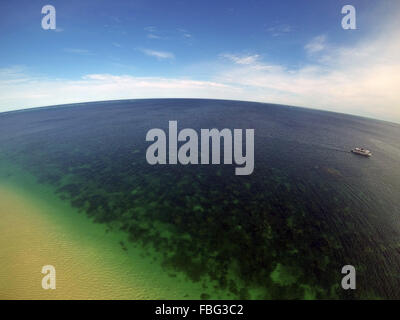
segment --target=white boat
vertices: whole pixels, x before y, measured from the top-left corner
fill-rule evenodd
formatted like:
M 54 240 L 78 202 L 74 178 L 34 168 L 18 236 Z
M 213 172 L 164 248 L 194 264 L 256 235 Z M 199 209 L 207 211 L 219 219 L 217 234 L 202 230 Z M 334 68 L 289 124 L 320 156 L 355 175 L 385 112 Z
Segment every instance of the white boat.
M 356 154 L 368 157 L 372 156 L 372 152 L 366 149 L 357 147 L 357 148 L 352 149 L 351 152 Z

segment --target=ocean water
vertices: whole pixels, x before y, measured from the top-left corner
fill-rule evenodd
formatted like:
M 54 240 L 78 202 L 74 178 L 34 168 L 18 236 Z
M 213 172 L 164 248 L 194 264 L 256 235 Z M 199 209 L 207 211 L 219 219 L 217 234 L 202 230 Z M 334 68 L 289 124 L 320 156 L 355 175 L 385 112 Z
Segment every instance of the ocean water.
M 182 297 L 186 299 L 198 299 L 204 291 L 200 283 L 193 283 L 185 279 L 184 274 L 165 273 L 156 256 L 146 255 L 146 250 L 128 241 L 128 235 L 122 231 L 110 230 L 105 224 L 95 224 L 87 216 L 80 214 L 66 202 L 53 196 L 54 191 L 50 186 L 38 185 L 33 177 L 26 174 L 17 176 L 18 169 L 14 167 L 14 176 L 1 180 L 0 187 L 0 300 L 7 299 L 86 299 L 167 299 L 171 297 Z M 42 267 L 50 264 L 56 268 L 56 290 L 42 290 Z
M 121 251 L 129 245 L 135 245 L 145 252 L 145 256 L 162 270 L 162 276 L 183 278 L 195 288 L 203 288 L 199 298 L 290 299 L 319 299 L 400 298 L 400 125 L 347 115 L 286 106 L 234 101 L 187 99 L 150 99 L 90 103 L 34 109 L 0 114 L 0 166 L 1 180 L 28 174 L 36 178 L 36 185 L 51 188 L 53 197 L 65 202 L 98 224 L 127 236 L 129 240 L 120 243 Z M 167 130 L 169 120 L 178 120 L 178 128 L 255 129 L 255 169 L 251 176 L 235 176 L 234 165 L 175 165 L 151 166 L 146 161 L 146 134 L 152 127 Z M 354 265 L 357 272 L 357 290 L 343 290 L 340 285 L 342 277 L 341 270 L 344 265 Z M 365 146 L 375 154 L 370 158 L 359 157 L 349 152 L 354 146 Z M 184 299 L 185 293 L 171 294 L 171 298 Z M 81 227 L 74 232 L 85 232 Z

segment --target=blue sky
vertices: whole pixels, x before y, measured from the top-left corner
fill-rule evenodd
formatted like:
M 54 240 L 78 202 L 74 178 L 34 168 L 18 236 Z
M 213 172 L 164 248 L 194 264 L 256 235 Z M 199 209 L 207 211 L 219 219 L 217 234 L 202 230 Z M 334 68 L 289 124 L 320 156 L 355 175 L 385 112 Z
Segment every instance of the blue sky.
M 400 100 L 396 88 L 399 82 L 399 1 L 332 0 L 210 1 L 141 1 L 69 0 L 25 1 L 17 0 L 0 2 L 0 111 L 55 104 L 127 98 L 181 97 L 218 98 L 247 100 L 288 104 L 363 115 L 400 122 Z M 357 30 L 343 30 L 341 26 L 341 8 L 348 3 L 357 9 Z M 56 9 L 57 30 L 42 30 L 41 25 L 41 7 L 51 3 Z

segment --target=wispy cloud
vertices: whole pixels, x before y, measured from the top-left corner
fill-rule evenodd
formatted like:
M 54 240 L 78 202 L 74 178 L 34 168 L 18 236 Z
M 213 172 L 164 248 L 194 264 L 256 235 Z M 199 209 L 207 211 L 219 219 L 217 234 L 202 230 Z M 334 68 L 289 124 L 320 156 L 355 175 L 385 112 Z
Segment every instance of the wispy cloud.
M 211 81 L 200 81 L 187 79 L 146 77 L 136 77 L 128 75 L 90 74 L 85 76 L 78 80 L 46 79 L 39 79 L 18 73 L 15 77 L 24 81 L 19 83 L 15 83 L 8 81 L 0 82 L 0 112 L 10 110 L 32 107 L 61 104 L 103 100 L 159 97 L 172 98 L 176 97 L 191 98 L 204 98 L 213 97 L 222 99 L 229 95 L 233 98 L 239 98 L 243 93 L 241 89 L 232 86 Z M 5 72 L 5 77 L 9 79 L 12 70 L 0 70 L 0 80 L 2 77 L 2 72 Z
M 17 66 L 13 66 L 6 68 L 0 68 L 0 87 L 10 85 L 15 85 L 24 83 L 32 81 L 34 81 L 33 77 L 27 75 L 27 69 L 23 66 L 15 65 Z
M 304 47 L 307 53 L 311 53 L 314 59 L 312 63 L 298 68 L 292 68 L 282 65 L 265 62 L 255 59 L 248 59 L 253 63 L 239 64 L 232 58 L 233 66 L 220 72 L 214 77 L 214 81 L 247 88 L 247 93 L 250 93 L 258 100 L 316 108 L 361 115 L 400 122 L 400 92 L 397 87 L 400 82 L 400 29 L 394 28 L 385 30 L 381 33 L 350 46 L 337 46 L 327 41 L 326 37 L 320 36 L 310 40 Z
M 157 28 L 154 26 L 148 26 L 144 28 L 145 31 L 150 32 L 152 33 L 157 32 Z
M 183 39 L 188 42 L 186 43 L 191 43 L 190 39 L 191 40 L 193 40 L 193 36 L 190 32 L 185 29 L 179 28 L 171 30 L 161 30 L 158 28 L 154 26 L 149 26 L 144 28 L 146 32 L 146 36 L 148 39 L 157 40 L 170 40 Z
M 277 37 L 282 35 L 287 34 L 293 31 L 293 27 L 289 25 L 285 24 L 280 24 L 278 25 L 277 25 L 267 28 L 267 32 L 273 36 L 273 37 Z
M 147 34 L 147 38 L 152 39 L 161 39 L 161 37 L 152 33 L 148 33 L 150 34 Z
M 256 62 L 260 59 L 260 56 L 258 54 L 250 55 L 244 55 L 226 54 L 221 54 L 220 56 L 223 58 L 225 58 L 235 63 L 235 64 L 246 65 L 254 64 Z
M 149 27 L 145 27 L 144 29 L 147 33 L 146 37 L 149 39 L 157 40 L 162 39 L 164 39 L 164 37 L 160 35 L 160 32 L 157 27 L 153 26 L 147 26 Z
M 149 56 L 154 57 L 160 60 L 169 59 L 174 59 L 175 57 L 173 53 L 164 51 L 159 51 L 147 49 L 140 49 L 143 53 Z
M 321 35 L 314 38 L 308 43 L 305 45 L 305 49 L 309 54 L 313 54 L 321 51 L 325 49 L 326 47 L 326 40 L 327 40 L 325 35 Z
M 191 39 L 192 38 L 192 34 L 188 31 L 186 29 L 178 28 L 177 30 L 183 38 L 187 39 Z

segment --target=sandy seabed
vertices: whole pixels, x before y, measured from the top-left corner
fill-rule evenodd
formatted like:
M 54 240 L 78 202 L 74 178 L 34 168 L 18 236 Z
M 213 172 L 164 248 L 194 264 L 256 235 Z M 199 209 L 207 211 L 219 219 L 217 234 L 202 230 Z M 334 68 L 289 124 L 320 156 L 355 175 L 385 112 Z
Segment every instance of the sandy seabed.
M 58 204 L 58 200 L 50 203 L 31 194 L 25 189 L 7 185 L 0 185 L 0 299 L 174 299 L 198 299 L 202 290 L 180 278 L 169 278 L 157 263 L 153 263 L 140 250 L 130 246 L 123 250 L 120 244 L 121 234 L 117 232 L 107 232 L 104 225 L 94 223 L 87 217 L 65 204 Z M 56 272 L 56 290 L 43 290 L 42 285 L 42 268 L 46 265 L 54 265 Z

